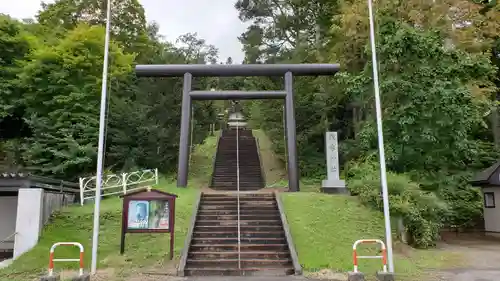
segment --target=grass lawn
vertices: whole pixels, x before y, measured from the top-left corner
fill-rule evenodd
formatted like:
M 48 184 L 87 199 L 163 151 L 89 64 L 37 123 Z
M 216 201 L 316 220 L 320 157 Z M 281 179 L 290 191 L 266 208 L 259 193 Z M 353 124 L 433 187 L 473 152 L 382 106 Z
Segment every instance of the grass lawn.
M 282 193 L 281 194 L 291 232 L 301 265 L 306 272 L 313 273 L 326 269 L 336 272 L 352 271 L 352 244 L 359 239 L 378 238 L 384 240 L 384 226 L 382 213 L 371 210 L 363 205 L 354 197 L 338 195 L 328 195 L 315 192 Z M 395 271 L 401 280 L 416 280 L 421 281 L 420 277 L 425 269 L 440 268 L 459 261 L 461 257 L 454 254 L 441 252 L 437 250 L 418 250 L 396 243 L 395 248 Z M 364 259 L 358 261 L 360 270 L 368 277 L 381 268 L 381 259 Z M 376 254 L 374 246 L 362 245 L 358 247 L 358 255 L 371 255 Z
M 262 130 L 252 130 L 253 134 L 257 141 L 259 145 L 259 151 L 261 159 L 262 166 L 264 173 L 267 187 L 280 187 L 287 186 L 287 181 L 285 180 L 287 177 L 285 166 L 280 159 L 274 152 L 272 146 L 272 142 Z
M 168 257 L 169 234 L 127 234 L 125 255 L 119 256 L 121 225 L 121 215 L 122 203 L 119 198 L 111 198 L 102 201 L 98 258 L 99 262 L 98 268 L 115 268 L 132 269 L 140 267 L 156 266 L 165 262 Z M 54 242 L 80 242 L 86 250 L 85 263 L 87 270 L 90 265 L 93 222 L 93 205 L 89 204 L 82 207 L 78 206 L 68 207 L 57 213 L 52 217 L 51 221 L 44 229 L 39 242 L 33 249 L 19 258 L 10 266 L 0 271 L 0 280 L 25 281 L 47 272 L 49 249 Z M 184 241 L 189 225 L 194 203 L 198 192 L 196 188 L 177 189 L 173 183 L 162 182 L 158 188 L 179 195 L 176 204 L 175 255 L 178 256 L 183 247 Z M 60 246 L 55 252 L 56 258 L 78 258 L 78 251 L 71 247 Z M 77 268 L 77 263 L 55 263 L 55 269 Z
M 357 239 L 384 238 L 384 227 L 382 213 L 361 205 L 355 197 L 327 195 L 318 192 L 317 184 L 305 180 L 301 185 L 302 192 L 281 194 L 297 252 L 301 263 L 307 275 L 313 275 L 326 269 L 332 272 L 344 272 L 352 270 L 352 244 Z M 127 234 L 125 253 L 122 257 L 119 253 L 122 202 L 116 197 L 102 200 L 98 263 L 98 269 L 112 271 L 108 278 L 98 279 L 113 281 L 119 280 L 138 271 L 170 270 L 177 263 L 168 261 L 169 234 Z M 49 224 L 45 226 L 38 245 L 15 261 L 11 266 L 0 270 L 0 281 L 21 281 L 32 280 L 46 273 L 50 246 L 56 242 L 81 242 L 86 250 L 85 263 L 87 270 L 90 266 L 93 218 L 93 204 L 67 207 L 53 215 Z M 174 179 L 163 179 L 156 188 L 177 194 L 175 241 L 175 258 L 179 257 L 189 225 L 194 203 L 199 191 L 198 187 L 207 185 L 210 178 L 217 141 L 216 137 L 209 137 L 203 144 L 195 147 L 191 160 L 188 188 L 176 188 Z M 396 243 L 395 268 L 399 280 L 422 281 L 423 269 L 440 268 L 459 261 L 460 257 L 437 250 L 416 250 Z M 270 142 L 261 131 L 253 131 L 259 139 L 262 160 L 268 183 L 285 184 L 286 174 L 271 150 Z M 361 271 L 366 273 L 368 281 L 374 271 L 381 269 L 381 260 L 360 260 L 359 265 Z M 56 258 L 78 258 L 78 250 L 62 246 L 56 250 Z M 375 254 L 373 246 L 360 246 L 358 251 L 360 255 Z M 77 268 L 76 263 L 56 263 L 56 270 Z
M 125 275 L 134 270 L 141 268 L 153 268 L 167 266 L 173 264 L 167 261 L 168 257 L 169 234 L 127 234 L 125 253 L 122 257 L 119 253 L 120 243 L 122 202 L 118 197 L 102 199 L 99 243 L 98 264 L 98 269 L 111 268 L 117 276 Z M 52 244 L 58 242 L 79 242 L 85 247 L 85 268 L 90 269 L 93 220 L 93 203 L 84 206 L 76 205 L 65 208 L 53 215 L 50 221 L 44 228 L 38 244 L 30 251 L 23 255 L 10 266 L 0 270 L 0 281 L 27 281 L 47 273 L 49 250 Z M 190 176 L 190 183 L 188 188 L 177 188 L 173 179 L 163 179 L 156 188 L 169 192 L 177 194 L 175 232 L 175 256 L 179 258 L 189 226 L 194 204 L 199 192 L 198 188 L 200 184 L 206 183 L 211 174 L 212 158 L 214 154 L 216 141 L 215 137 L 210 137 L 203 144 L 196 147 L 193 155 Z M 71 247 L 60 246 L 55 252 L 56 258 L 78 258 L 78 251 Z M 55 270 L 66 269 L 77 269 L 77 263 L 55 263 Z

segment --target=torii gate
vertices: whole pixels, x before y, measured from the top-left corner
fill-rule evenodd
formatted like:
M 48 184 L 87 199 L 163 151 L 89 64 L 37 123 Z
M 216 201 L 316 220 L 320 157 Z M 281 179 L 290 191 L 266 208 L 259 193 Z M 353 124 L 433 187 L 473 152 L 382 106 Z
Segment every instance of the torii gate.
M 317 76 L 334 75 L 341 67 L 337 64 L 242 64 L 228 65 L 214 64 L 210 65 L 200 64 L 189 64 L 185 65 L 136 65 L 135 70 L 137 77 L 184 77 L 183 86 L 182 109 L 177 182 L 177 187 L 186 187 L 188 181 L 190 120 L 191 116 L 191 101 L 196 100 L 238 100 L 261 99 L 285 99 L 285 121 L 288 156 L 288 178 L 290 191 L 299 191 L 299 177 L 296 138 L 296 128 L 293 91 L 293 76 Z M 284 76 L 284 91 L 238 91 L 234 90 L 216 91 L 192 91 L 192 77 L 237 77 L 240 76 Z

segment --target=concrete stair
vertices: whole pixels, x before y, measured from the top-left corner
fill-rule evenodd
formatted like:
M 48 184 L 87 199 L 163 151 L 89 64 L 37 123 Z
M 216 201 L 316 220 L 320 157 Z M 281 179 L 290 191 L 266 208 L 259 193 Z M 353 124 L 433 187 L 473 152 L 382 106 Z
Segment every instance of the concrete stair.
M 218 190 L 237 191 L 237 146 L 236 142 L 237 138 L 237 129 L 229 129 L 223 131 L 219 140 L 213 174 L 211 184 L 211 188 Z M 261 167 L 256 140 L 253 136 L 251 130 L 245 129 L 238 129 L 239 151 L 240 191 L 248 191 L 257 190 L 263 188 L 265 184 L 262 175 Z
M 294 271 L 290 254 L 276 200 L 273 193 L 240 193 L 240 250 L 238 254 L 238 212 L 237 194 L 220 193 L 212 194 L 202 194 L 186 263 L 185 275 L 192 276 L 206 276 L 210 275 L 231 276 L 246 276 L 250 275 L 279 276 L 293 274 Z M 240 257 L 241 269 L 237 262 Z

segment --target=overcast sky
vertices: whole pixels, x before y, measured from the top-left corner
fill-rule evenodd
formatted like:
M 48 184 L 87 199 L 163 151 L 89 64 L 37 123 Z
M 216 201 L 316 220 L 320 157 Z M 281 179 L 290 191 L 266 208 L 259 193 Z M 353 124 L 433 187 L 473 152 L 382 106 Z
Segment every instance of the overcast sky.
M 169 41 L 173 41 L 180 35 L 190 32 L 197 32 L 199 36 L 207 41 L 207 43 L 215 45 L 219 50 L 220 60 L 225 61 L 228 56 L 232 56 L 234 63 L 240 63 L 243 58 L 243 54 L 241 50 L 241 46 L 237 38 L 244 30 L 245 26 L 238 18 L 238 14 L 234 6 L 235 0 L 139 0 L 144 7 L 148 21 L 155 21 L 159 23 L 161 28 L 160 32 Z M 34 17 L 40 7 L 41 0 L 0 0 L 0 13 L 8 14 L 13 17 L 21 19 Z M 45 2 L 52 2 L 55 0 L 45 0 Z

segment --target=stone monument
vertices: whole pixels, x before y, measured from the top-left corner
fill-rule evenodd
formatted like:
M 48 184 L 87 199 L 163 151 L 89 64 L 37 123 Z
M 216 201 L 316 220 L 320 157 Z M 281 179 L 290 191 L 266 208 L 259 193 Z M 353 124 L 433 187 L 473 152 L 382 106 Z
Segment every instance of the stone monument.
M 339 172 L 338 144 L 337 132 L 326 132 L 325 139 L 325 144 L 327 161 L 327 179 L 322 181 L 321 191 L 325 193 L 349 194 L 349 192 L 346 186 L 345 181 L 340 179 Z

